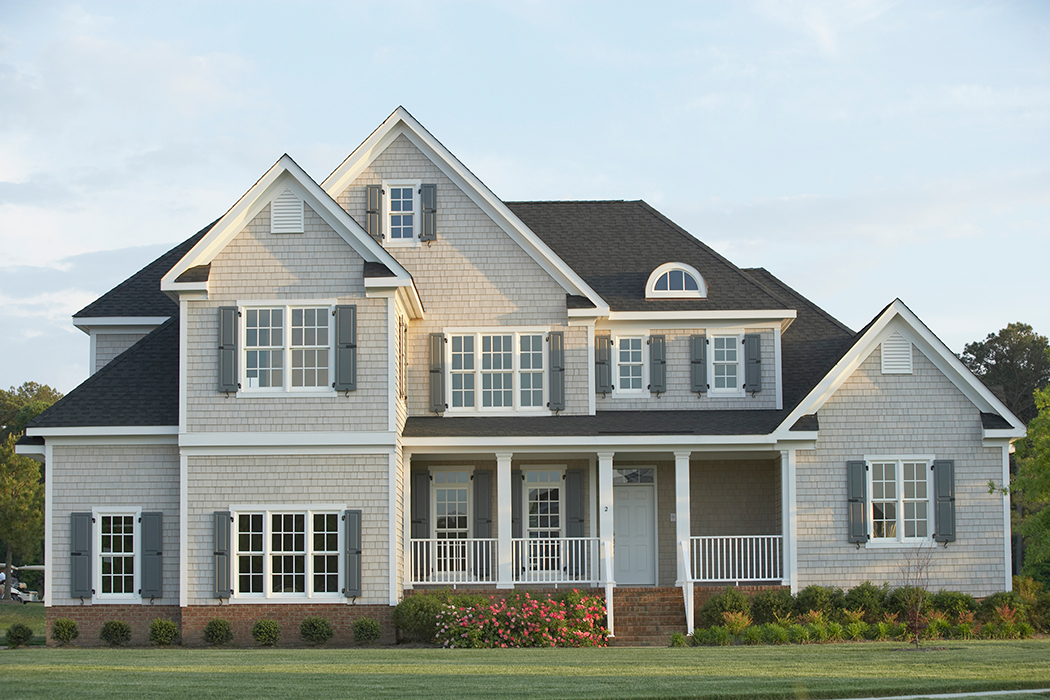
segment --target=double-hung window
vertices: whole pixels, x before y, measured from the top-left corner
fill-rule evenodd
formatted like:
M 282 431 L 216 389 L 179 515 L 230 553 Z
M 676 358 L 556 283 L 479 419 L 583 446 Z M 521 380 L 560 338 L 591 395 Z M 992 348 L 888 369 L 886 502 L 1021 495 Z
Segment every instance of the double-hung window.
M 743 335 L 735 334 L 731 335 L 711 335 L 708 355 L 709 360 L 710 394 L 715 395 L 721 394 L 728 395 L 737 395 L 743 393 Z
M 932 536 L 933 528 L 931 498 L 933 490 L 931 469 L 932 457 L 875 457 L 867 459 L 867 464 L 871 544 L 917 542 L 927 540 Z
M 527 329 L 510 331 L 502 329 L 498 331 L 449 331 L 448 338 L 449 395 L 447 403 L 452 412 L 487 411 L 497 412 L 546 410 L 547 396 L 547 355 L 545 341 L 546 331 Z
M 100 597 L 116 599 L 138 599 L 137 585 L 139 562 L 136 552 L 139 542 L 138 522 L 140 514 L 136 511 L 123 513 L 100 513 L 95 516 L 98 536 L 98 578 L 96 582 L 96 589 Z
M 416 245 L 418 238 L 421 212 L 420 201 L 420 189 L 421 185 L 419 181 L 408 181 L 406 182 L 383 182 L 383 190 L 386 195 L 383 199 L 384 205 L 384 226 L 387 244 Z
M 525 486 L 523 493 L 525 511 L 527 521 L 525 531 L 525 566 L 527 571 L 557 571 L 562 569 L 562 559 L 561 542 L 563 519 L 562 501 L 564 472 L 560 469 L 532 469 L 524 472 Z
M 234 580 L 236 596 L 246 598 L 282 598 L 287 597 L 324 598 L 337 597 L 341 590 L 341 507 L 311 509 L 280 508 L 263 510 L 240 509 L 234 513 Z
M 326 304 L 249 306 L 242 309 L 243 327 L 244 376 L 241 385 L 245 390 L 291 391 L 331 390 L 333 306 Z
M 641 394 L 647 389 L 648 383 L 646 360 L 647 349 L 646 338 L 642 336 L 620 336 L 613 339 L 613 353 L 616 364 L 614 384 L 614 393 L 619 394 Z

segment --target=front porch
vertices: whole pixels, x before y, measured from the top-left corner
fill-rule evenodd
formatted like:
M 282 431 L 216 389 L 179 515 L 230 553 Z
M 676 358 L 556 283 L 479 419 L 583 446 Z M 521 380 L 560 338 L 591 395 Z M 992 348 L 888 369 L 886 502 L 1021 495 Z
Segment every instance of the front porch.
M 406 521 L 403 586 L 407 589 L 437 587 L 517 588 L 522 586 L 552 588 L 605 588 L 611 626 L 615 587 L 667 588 L 679 591 L 679 620 L 693 622 L 693 588 L 732 585 L 791 586 L 791 582 L 790 457 L 778 451 L 723 453 L 676 451 L 668 453 L 606 452 L 557 454 L 501 453 L 458 455 L 413 454 L 408 458 L 411 512 Z

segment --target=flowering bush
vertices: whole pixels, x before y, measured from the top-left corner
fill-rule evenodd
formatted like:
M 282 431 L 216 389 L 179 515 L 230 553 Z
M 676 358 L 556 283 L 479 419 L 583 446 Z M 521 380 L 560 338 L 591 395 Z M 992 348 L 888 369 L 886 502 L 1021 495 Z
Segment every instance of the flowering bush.
M 545 647 L 570 647 L 603 646 L 607 645 L 607 634 L 604 600 L 596 596 L 587 596 L 575 590 L 558 600 L 531 597 L 528 592 L 503 599 L 490 598 L 488 602 L 470 605 L 445 604 L 437 616 L 437 630 L 436 641 L 446 647 L 472 648 Z

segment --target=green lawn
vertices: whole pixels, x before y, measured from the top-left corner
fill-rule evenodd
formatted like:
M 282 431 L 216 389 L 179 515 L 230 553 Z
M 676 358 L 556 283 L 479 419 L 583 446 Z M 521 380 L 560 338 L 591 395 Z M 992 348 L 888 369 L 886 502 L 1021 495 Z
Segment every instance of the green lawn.
M 4 644 L 3 637 L 9 627 L 18 623 L 28 624 L 34 631 L 35 637 L 33 643 L 45 644 L 45 605 L 41 602 L 24 604 L 10 603 L 0 603 L 0 644 Z
M 895 642 L 771 647 L 476 650 L 409 649 L 222 649 L 25 649 L 0 651 L 0 685 L 19 698 L 149 697 L 154 698 L 327 698 L 332 697 L 465 699 L 470 698 L 808 698 L 914 694 L 1050 687 L 1050 639 L 1002 642 L 947 642 L 943 650 L 905 651 Z

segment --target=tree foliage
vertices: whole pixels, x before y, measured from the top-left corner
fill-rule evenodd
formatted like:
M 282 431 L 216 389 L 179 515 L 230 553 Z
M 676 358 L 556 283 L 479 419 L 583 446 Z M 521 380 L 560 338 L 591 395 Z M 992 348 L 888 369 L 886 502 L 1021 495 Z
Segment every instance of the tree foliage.
M 1034 401 L 1039 413 L 1028 423 L 1027 439 L 1017 452 L 1017 464 L 1018 472 L 1011 483 L 1011 493 L 1023 499 L 1024 514 L 1017 529 L 1025 539 L 1024 573 L 1037 577 L 1050 561 L 1050 479 L 1050 387 L 1046 387 L 1034 393 Z
M 7 545 L 6 560 L 8 566 L 13 564 L 11 555 L 15 553 L 30 557 L 39 549 L 44 533 L 43 509 L 44 505 L 44 486 L 41 482 L 40 464 L 34 460 L 15 454 L 16 435 L 9 435 L 0 445 L 0 536 Z M 12 577 L 8 575 L 5 585 L 4 595 L 8 595 Z
M 27 424 L 35 417 L 62 397 L 62 393 L 46 385 L 42 385 L 35 382 L 25 382 L 19 387 L 11 387 L 8 391 L 0 390 L 0 439 L 5 439 L 10 435 L 20 436 L 24 431 Z
M 1026 423 L 1032 420 L 1038 412 L 1033 396 L 1034 392 L 1050 384 L 1050 343 L 1046 337 L 1035 333 L 1031 326 L 1023 323 L 1011 323 L 997 334 L 989 334 L 984 340 L 967 344 L 959 358 L 988 387 L 1002 387 L 1006 405 L 1017 416 Z

